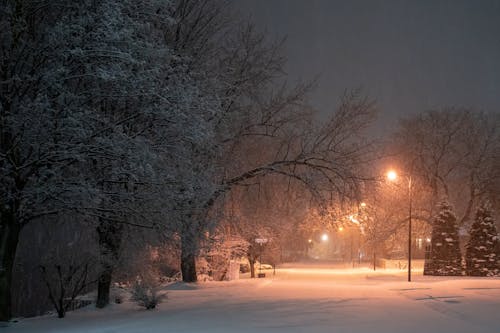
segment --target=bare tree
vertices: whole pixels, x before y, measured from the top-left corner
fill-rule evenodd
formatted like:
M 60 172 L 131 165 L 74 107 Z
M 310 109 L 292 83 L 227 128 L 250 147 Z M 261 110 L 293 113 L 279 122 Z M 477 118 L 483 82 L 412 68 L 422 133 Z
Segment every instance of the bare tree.
M 20 232 L 25 225 L 42 217 L 70 212 L 96 229 L 102 259 L 97 302 L 100 307 L 108 303 L 114 265 L 120 255 L 124 230 L 129 227 L 160 228 L 177 235 L 181 245 L 181 267 L 184 281 L 196 281 L 195 259 L 202 236 L 218 223 L 213 217 L 223 196 L 239 186 L 247 186 L 255 180 L 263 181 L 270 176 L 284 177 L 302 184 L 318 201 L 332 192 L 355 196 L 357 192 L 361 166 L 367 159 L 367 145 L 357 136 L 373 117 L 374 105 L 356 92 L 347 94 L 329 120 L 319 127 L 304 100 L 312 85 L 285 85 L 284 60 L 280 52 L 281 42 L 271 43 L 249 23 L 236 30 L 225 2 L 182 0 L 167 4 L 154 1 L 108 1 L 76 3 L 63 0 L 58 2 L 8 1 L 1 4 L 0 38 L 2 61 L 0 69 L 0 321 L 11 317 L 10 293 L 14 263 Z
M 302 95 L 297 95 L 295 99 L 285 102 L 277 109 L 273 107 L 266 110 L 273 115 L 264 123 L 246 127 L 237 137 L 227 141 L 230 148 L 223 157 L 224 163 L 220 165 L 224 172 L 217 188 L 212 197 L 204 205 L 208 210 L 223 193 L 227 193 L 237 186 L 247 186 L 250 182 L 270 176 L 284 176 L 300 183 L 320 202 L 333 193 L 354 197 L 359 193 L 359 182 L 364 179 L 360 172 L 364 163 L 372 158 L 368 146 L 356 140 L 362 129 L 373 116 L 373 104 L 353 93 L 345 96 L 340 107 L 324 125 L 319 127 L 307 126 L 301 109 L 295 109 L 298 113 L 289 113 L 299 101 Z M 245 159 L 246 163 L 241 163 L 240 157 L 244 152 L 258 147 L 268 147 L 254 160 L 249 160 L 247 154 Z M 189 272 L 183 271 L 186 281 L 197 280 Z M 189 268 L 194 266 L 194 255 L 190 260 Z M 288 115 L 286 122 L 281 118 L 282 114 Z M 269 127 L 273 128 L 273 133 L 265 132 Z M 248 120 L 244 123 L 249 124 Z
M 488 188 L 492 182 L 496 182 L 497 175 L 493 166 L 495 158 L 498 154 L 499 144 L 499 117 L 494 115 L 467 109 L 447 108 L 441 110 L 425 112 L 402 121 L 396 139 L 399 151 L 403 160 L 410 161 L 413 165 L 403 164 L 407 170 L 414 170 L 413 177 L 426 186 L 429 194 L 429 220 L 433 215 L 432 209 L 442 197 L 446 197 L 453 202 L 459 214 L 458 223 L 462 225 L 470 220 L 471 212 L 480 198 L 485 196 Z

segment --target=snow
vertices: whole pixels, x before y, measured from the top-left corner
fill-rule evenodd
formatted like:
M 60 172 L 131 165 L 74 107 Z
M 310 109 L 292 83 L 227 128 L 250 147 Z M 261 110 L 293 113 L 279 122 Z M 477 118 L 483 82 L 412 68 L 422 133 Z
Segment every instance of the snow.
M 402 332 L 475 332 L 500 332 L 500 318 L 497 313 L 500 306 L 500 278 L 442 277 L 423 276 L 421 271 L 413 271 L 413 282 L 406 282 L 406 271 L 394 270 L 382 270 L 374 272 L 367 268 L 343 269 L 333 269 L 327 266 L 316 267 L 304 264 L 278 268 L 274 277 L 269 270 L 265 279 L 242 279 L 229 282 L 210 282 L 191 284 L 178 283 L 168 286 L 168 300 L 155 310 L 142 310 L 130 302 L 114 304 L 103 310 L 95 310 L 92 306 L 68 314 L 66 319 L 58 319 L 52 316 L 24 319 L 1 330 L 2 333 L 49 332 L 127 333 L 132 332 L 202 332 L 206 333 L 247 332 Z

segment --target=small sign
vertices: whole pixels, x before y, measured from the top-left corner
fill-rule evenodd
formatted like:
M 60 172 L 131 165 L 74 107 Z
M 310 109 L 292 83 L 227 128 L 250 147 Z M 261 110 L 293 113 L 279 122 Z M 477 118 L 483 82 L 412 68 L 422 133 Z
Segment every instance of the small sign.
M 267 243 L 268 239 L 264 238 L 257 238 L 256 237 L 255 242 L 259 244 Z

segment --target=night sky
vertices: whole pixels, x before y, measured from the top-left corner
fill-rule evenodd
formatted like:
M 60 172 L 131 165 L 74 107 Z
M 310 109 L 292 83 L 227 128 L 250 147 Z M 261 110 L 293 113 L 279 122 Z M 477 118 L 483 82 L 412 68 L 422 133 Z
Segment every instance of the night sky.
M 326 113 L 335 106 L 341 93 L 347 88 L 362 87 L 369 96 L 377 100 L 381 113 L 376 128 L 380 134 L 395 125 L 398 117 L 402 115 L 445 106 L 463 106 L 493 112 L 500 111 L 500 1 L 371 1 L 293 0 L 234 0 L 240 12 L 254 21 L 258 27 L 267 31 L 271 38 L 287 36 L 286 55 L 289 60 L 287 69 L 292 81 L 299 78 L 308 79 L 320 74 L 319 87 L 311 96 L 310 104 Z

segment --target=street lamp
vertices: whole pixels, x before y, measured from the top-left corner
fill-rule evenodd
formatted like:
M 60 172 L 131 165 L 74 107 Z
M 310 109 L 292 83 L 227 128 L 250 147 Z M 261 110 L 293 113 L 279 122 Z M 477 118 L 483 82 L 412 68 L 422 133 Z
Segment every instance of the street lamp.
M 408 236 L 408 282 L 411 282 L 411 260 L 412 256 L 411 251 L 412 224 L 412 181 L 411 174 L 407 176 L 408 186 L 409 213 Z M 393 170 L 389 170 L 387 173 L 387 179 L 392 182 L 396 181 L 398 177 L 397 173 Z
M 387 176 L 388 180 L 393 181 L 395 181 L 397 178 L 397 173 L 393 170 L 391 170 L 387 172 Z

